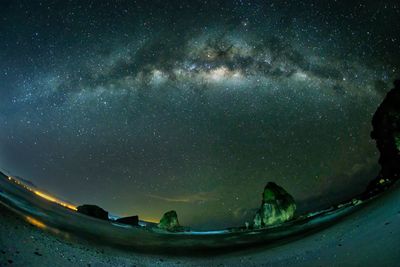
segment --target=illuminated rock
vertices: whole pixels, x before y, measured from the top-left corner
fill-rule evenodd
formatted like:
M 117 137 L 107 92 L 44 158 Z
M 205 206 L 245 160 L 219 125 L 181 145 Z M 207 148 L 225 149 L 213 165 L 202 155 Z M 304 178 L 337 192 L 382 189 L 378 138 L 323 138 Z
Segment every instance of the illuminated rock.
M 176 211 L 172 210 L 165 213 L 157 226 L 158 228 L 163 229 L 169 231 L 179 231 L 181 227 L 180 227 Z
M 282 223 L 291 219 L 294 217 L 296 206 L 295 202 L 292 196 L 289 194 L 281 187 L 270 181 L 264 188 L 262 204 L 260 208 L 257 212 L 254 218 L 253 223 L 253 228 L 261 228 L 266 226 L 270 226 L 276 224 Z
M 108 216 L 108 212 L 101 208 L 95 205 L 82 205 L 77 207 L 77 212 L 96 218 L 104 220 L 109 220 Z

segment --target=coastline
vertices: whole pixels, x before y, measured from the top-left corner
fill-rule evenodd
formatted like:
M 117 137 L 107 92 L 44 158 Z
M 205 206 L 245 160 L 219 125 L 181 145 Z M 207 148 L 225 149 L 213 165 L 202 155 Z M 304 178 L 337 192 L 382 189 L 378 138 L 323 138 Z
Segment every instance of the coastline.
M 112 248 L 104 244 L 96 244 L 67 234 L 63 236 L 52 234 L 25 221 L 19 216 L 1 205 L 0 210 L 0 243 L 2 247 L 0 255 L 0 266 L 146 266 L 261 266 L 363 266 L 395 266 L 400 259 L 400 230 L 397 226 L 400 222 L 400 187 L 397 183 L 393 188 L 361 209 L 354 212 L 328 228 L 313 233 L 294 241 L 270 247 L 260 247 L 256 249 L 240 251 L 206 257 L 185 257 L 157 254 L 146 254 Z

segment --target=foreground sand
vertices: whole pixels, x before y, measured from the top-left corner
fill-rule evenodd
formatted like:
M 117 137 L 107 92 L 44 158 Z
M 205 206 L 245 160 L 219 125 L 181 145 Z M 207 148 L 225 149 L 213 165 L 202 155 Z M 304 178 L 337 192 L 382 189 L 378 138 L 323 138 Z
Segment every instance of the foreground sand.
M 48 233 L 22 220 L 19 216 L 0 205 L 0 266 L 145 266 L 291 266 L 400 266 L 400 200 L 400 188 L 398 184 L 393 190 L 330 228 L 309 235 L 299 240 L 278 246 L 215 256 L 199 257 L 173 257 L 166 255 L 159 255 L 141 254 L 130 251 L 123 251 L 111 248 L 105 245 L 93 244 L 67 235 L 63 238 Z

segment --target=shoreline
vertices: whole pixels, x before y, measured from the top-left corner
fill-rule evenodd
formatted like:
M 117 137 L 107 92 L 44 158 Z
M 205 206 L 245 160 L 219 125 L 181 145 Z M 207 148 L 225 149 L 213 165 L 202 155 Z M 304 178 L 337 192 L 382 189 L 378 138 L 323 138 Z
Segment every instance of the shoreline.
M 296 240 L 270 247 L 262 247 L 206 257 L 182 257 L 169 255 L 151 254 L 146 254 L 114 248 L 104 244 L 95 244 L 81 238 L 75 238 L 70 235 L 54 235 L 30 224 L 0 204 L 0 243 L 2 247 L 0 255 L 0 266 L 146 266 L 258 266 L 262 265 L 271 266 L 395 266 L 400 259 L 400 230 L 397 226 L 400 222 L 400 185 L 396 186 L 363 208 L 356 211 L 329 227 L 313 233 Z

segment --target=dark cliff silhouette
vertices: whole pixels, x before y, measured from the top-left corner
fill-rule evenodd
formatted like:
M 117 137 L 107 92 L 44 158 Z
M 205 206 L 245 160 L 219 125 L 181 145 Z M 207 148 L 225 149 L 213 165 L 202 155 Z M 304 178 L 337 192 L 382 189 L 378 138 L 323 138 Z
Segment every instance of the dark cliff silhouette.
M 367 189 L 368 193 L 379 193 L 391 185 L 399 179 L 400 175 L 400 80 L 395 80 L 394 85 L 395 87 L 388 92 L 385 98 L 373 116 L 372 123 L 373 129 L 371 133 L 371 138 L 375 140 L 378 149 L 380 153 L 379 163 L 381 166 L 381 170 L 377 178 L 371 181 Z

